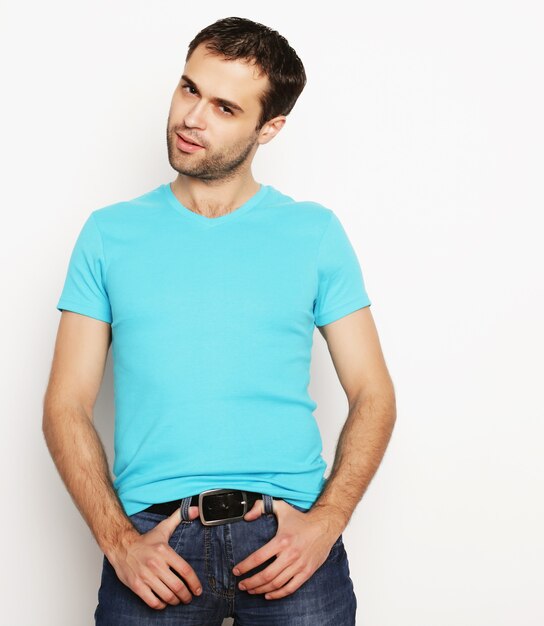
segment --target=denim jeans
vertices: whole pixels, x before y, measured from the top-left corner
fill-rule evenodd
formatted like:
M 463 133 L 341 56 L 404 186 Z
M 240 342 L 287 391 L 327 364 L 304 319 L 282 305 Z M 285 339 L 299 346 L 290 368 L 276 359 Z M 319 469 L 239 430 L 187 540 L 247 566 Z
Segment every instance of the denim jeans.
M 251 594 L 238 588 L 239 582 L 266 568 L 276 557 L 237 577 L 232 572 L 233 566 L 276 536 L 278 525 L 276 515 L 268 511 L 252 522 L 244 520 L 212 526 L 203 525 L 200 519 L 186 520 L 189 500 L 182 501 L 182 519 L 169 540 L 169 545 L 193 567 L 203 587 L 201 596 L 194 595 L 189 604 L 168 605 L 163 609 L 153 609 L 119 579 L 108 559 L 104 555 L 101 582 L 98 593 L 98 603 L 94 615 L 97 626 L 147 626 L 166 623 L 171 626 L 221 626 L 224 618 L 234 617 L 234 626 L 354 626 L 357 603 L 342 535 L 337 539 L 324 563 L 295 592 L 278 599 L 264 599 L 264 593 Z M 129 516 L 139 533 L 146 533 L 167 516 L 143 511 Z M 287 503 L 302 512 L 306 509 Z M 265 510 L 271 511 L 271 505 L 265 504 Z

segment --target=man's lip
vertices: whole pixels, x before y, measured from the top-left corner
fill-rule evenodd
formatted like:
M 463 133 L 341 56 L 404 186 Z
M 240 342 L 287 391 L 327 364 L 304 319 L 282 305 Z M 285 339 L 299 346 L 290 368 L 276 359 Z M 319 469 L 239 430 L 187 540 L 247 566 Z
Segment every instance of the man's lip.
M 186 136 L 181 133 L 175 133 L 179 136 L 183 139 L 183 140 L 201 147 L 204 147 L 200 144 L 199 144 L 192 140 L 192 138 Z

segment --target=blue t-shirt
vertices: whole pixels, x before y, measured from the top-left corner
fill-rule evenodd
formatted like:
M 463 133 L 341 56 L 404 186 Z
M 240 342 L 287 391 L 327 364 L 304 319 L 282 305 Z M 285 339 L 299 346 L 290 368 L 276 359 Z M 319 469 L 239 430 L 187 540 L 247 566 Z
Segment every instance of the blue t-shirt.
M 256 194 L 234 211 L 216 218 L 207 218 L 181 205 L 167 182 L 141 196 L 93 210 L 82 227 L 70 257 L 66 278 L 57 308 L 83 314 L 111 324 L 114 385 L 114 487 L 128 516 L 156 503 L 170 501 L 214 488 L 244 489 L 279 497 L 300 507 L 310 508 L 326 484 L 321 435 L 313 413 L 317 405 L 308 393 L 314 327 L 327 324 L 370 304 L 356 254 L 335 212 L 313 201 L 296 201 L 269 185 L 262 185 Z

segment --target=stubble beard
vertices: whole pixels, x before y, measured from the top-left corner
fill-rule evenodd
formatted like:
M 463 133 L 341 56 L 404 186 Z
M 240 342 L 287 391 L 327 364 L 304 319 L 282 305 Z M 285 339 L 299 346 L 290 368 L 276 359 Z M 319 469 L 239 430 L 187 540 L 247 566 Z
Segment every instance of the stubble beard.
M 243 139 L 222 153 L 209 156 L 204 152 L 204 157 L 198 153 L 191 154 L 182 152 L 176 147 L 177 135 L 173 129 L 170 134 L 167 129 L 167 145 L 169 162 L 173 169 L 181 174 L 204 180 L 226 180 L 234 178 L 240 169 L 246 162 L 256 142 L 257 131 L 248 139 Z

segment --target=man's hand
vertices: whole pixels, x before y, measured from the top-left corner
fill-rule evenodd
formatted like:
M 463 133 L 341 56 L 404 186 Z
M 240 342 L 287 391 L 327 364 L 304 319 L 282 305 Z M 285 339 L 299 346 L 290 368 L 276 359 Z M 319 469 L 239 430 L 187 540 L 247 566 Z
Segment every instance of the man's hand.
M 119 579 L 151 607 L 155 609 L 164 609 L 167 604 L 178 605 L 181 601 L 187 604 L 193 599 L 189 588 L 197 595 L 201 594 L 202 586 L 193 568 L 169 546 L 169 539 L 181 521 L 181 513 L 179 507 L 172 515 L 160 522 L 148 532 L 141 534 L 136 530 L 124 539 L 118 547 L 106 557 L 114 568 Z M 199 516 L 198 506 L 190 506 L 189 511 L 190 520 Z
M 240 582 L 239 588 L 250 593 L 265 593 L 265 599 L 278 599 L 293 593 L 322 565 L 329 556 L 332 546 L 338 538 L 332 529 L 327 515 L 318 508 L 305 513 L 297 510 L 282 500 L 273 500 L 274 512 L 278 520 L 278 530 L 273 539 L 251 554 L 233 568 L 233 573 L 238 576 L 262 564 L 273 556 L 278 557 L 269 566 L 256 574 Z M 256 501 L 252 509 L 244 517 L 248 522 L 257 519 L 263 512 L 263 499 Z

